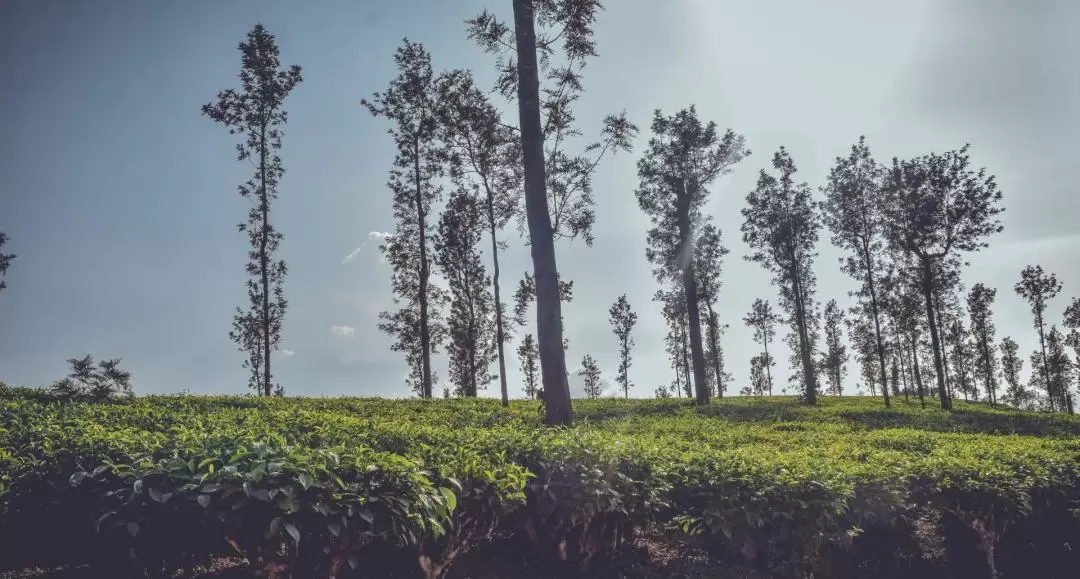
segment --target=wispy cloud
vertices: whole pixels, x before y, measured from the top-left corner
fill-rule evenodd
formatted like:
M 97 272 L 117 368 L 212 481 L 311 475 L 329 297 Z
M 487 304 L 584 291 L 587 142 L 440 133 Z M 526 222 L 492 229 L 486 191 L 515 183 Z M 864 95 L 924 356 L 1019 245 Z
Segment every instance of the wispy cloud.
M 363 243 L 346 256 L 342 261 L 343 264 L 348 264 L 355 260 L 359 256 L 362 249 L 371 241 L 382 241 L 389 238 L 393 235 L 388 232 L 372 231 L 368 233 L 368 240 Z
M 345 325 L 335 326 L 331 327 L 331 332 L 334 334 L 344 338 L 352 339 L 355 334 L 355 328 L 351 326 Z
M 283 349 L 279 351 L 281 352 L 281 354 L 286 357 L 290 357 L 294 356 L 296 352 L 293 350 L 287 349 Z

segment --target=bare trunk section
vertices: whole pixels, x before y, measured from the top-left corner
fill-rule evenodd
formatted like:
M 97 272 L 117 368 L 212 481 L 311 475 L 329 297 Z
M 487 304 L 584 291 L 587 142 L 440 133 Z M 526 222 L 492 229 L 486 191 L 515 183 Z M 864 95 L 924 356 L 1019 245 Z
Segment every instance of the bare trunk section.
M 876 287 L 873 272 L 872 258 L 867 250 L 866 260 L 867 266 L 867 282 L 871 297 L 871 305 L 874 322 L 875 334 L 877 350 L 880 364 L 880 371 L 883 385 L 884 403 L 887 408 L 891 406 L 887 376 L 885 349 L 882 334 L 877 296 Z
M 1050 413 L 1055 411 L 1054 399 L 1056 392 L 1051 391 L 1052 386 L 1049 375 L 1049 368 L 1046 351 L 1044 325 L 1042 313 L 1037 311 L 1036 314 L 1036 323 L 1039 333 L 1042 358 L 1042 371 L 1045 387 L 1047 390 Z
M 919 365 L 917 348 L 918 340 L 917 334 L 913 332 L 911 343 L 911 350 L 918 395 L 921 407 L 925 409 L 925 390 Z
M 896 350 L 899 361 L 900 369 L 900 374 L 904 390 L 905 400 L 907 399 L 909 386 L 907 373 L 908 371 L 905 360 L 905 349 L 897 326 L 893 323 L 893 328 L 896 340 Z
M 713 354 L 713 363 L 716 380 L 718 398 L 723 398 L 722 369 L 720 363 L 719 328 L 719 324 L 711 301 L 707 301 L 706 304 L 708 319 L 708 326 L 707 330 Z
M 982 342 L 983 350 L 985 377 L 985 384 L 991 405 L 996 405 L 996 385 L 992 371 L 991 359 L 992 361 L 989 343 L 989 339 L 984 335 L 980 341 Z
M 260 248 L 259 253 L 261 269 L 262 298 L 261 311 L 262 352 L 263 362 L 262 390 L 264 396 L 271 396 L 272 392 L 270 368 L 271 364 L 271 328 L 269 294 L 270 295 L 268 243 L 269 209 L 268 193 L 266 187 L 267 159 L 266 128 L 265 123 L 260 130 L 260 201 L 262 217 L 262 229 L 260 233 Z
M 929 258 L 920 258 L 922 262 L 923 276 L 923 291 L 926 304 L 926 310 L 932 345 L 939 399 L 941 408 L 951 411 L 952 405 L 946 386 L 941 348 L 941 343 L 934 304 L 933 287 L 933 272 Z
M 427 252 L 426 225 L 426 213 L 424 209 L 421 176 L 419 138 L 414 140 L 414 163 L 415 199 L 419 239 L 420 270 L 419 281 L 420 333 L 422 352 L 422 398 L 432 398 L 433 392 L 431 365 L 431 342 L 428 315 L 428 288 L 430 273 Z
M 768 339 L 763 339 L 763 344 L 765 356 L 765 365 L 768 382 L 769 390 L 769 395 L 772 396 L 773 394 L 773 380 L 771 374 L 771 358 L 768 352 Z
M 540 356 L 546 423 L 550 425 L 570 425 L 573 420 L 562 335 L 561 306 L 554 242 L 545 187 L 545 164 L 539 102 L 539 86 L 536 51 L 535 20 L 532 0 L 513 0 L 518 66 L 518 100 L 525 183 L 525 198 L 536 289 L 537 315 L 537 337 Z
M 798 264 L 792 255 L 792 281 L 795 306 L 796 322 L 800 344 L 800 354 L 802 359 L 805 396 L 808 404 L 816 404 L 817 392 L 816 375 L 814 371 L 813 362 L 809 347 L 809 338 L 807 328 L 807 319 L 803 294 L 802 293 L 801 278 L 798 271 Z
M 508 407 L 508 393 L 505 356 L 504 352 L 505 332 L 503 319 L 502 304 L 500 294 L 500 269 L 498 253 L 498 248 L 494 212 L 494 200 L 489 188 L 488 191 L 488 216 L 492 250 L 493 268 L 492 282 L 495 305 L 495 313 L 497 348 L 500 383 L 501 402 L 504 407 Z
M 708 405 L 711 390 L 708 385 L 702 341 L 697 281 L 694 269 L 694 242 L 689 213 L 690 209 L 689 192 L 685 181 L 680 179 L 677 183 L 677 214 L 680 240 L 679 257 L 686 262 L 682 268 L 682 278 L 687 311 L 690 346 L 693 368 L 695 401 L 696 405 Z

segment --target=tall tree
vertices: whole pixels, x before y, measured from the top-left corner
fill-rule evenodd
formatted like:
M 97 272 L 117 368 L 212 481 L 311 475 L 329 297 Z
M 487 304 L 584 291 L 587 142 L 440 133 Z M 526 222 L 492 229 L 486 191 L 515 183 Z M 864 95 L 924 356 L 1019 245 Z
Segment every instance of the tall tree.
M 847 373 L 846 364 L 849 357 L 846 347 L 843 342 L 843 327 L 845 323 L 845 318 L 835 299 L 827 301 L 824 313 L 824 326 L 825 348 L 821 363 L 829 384 L 829 393 L 837 396 L 842 395 L 842 382 Z M 882 379 L 882 384 L 887 384 L 887 380 Z
M 393 57 L 399 73 L 385 90 L 362 102 L 372 115 L 386 118 L 394 123 L 388 132 L 393 136 L 397 150 L 387 183 L 392 193 L 396 230 L 384 253 L 393 270 L 392 284 L 395 305 L 401 306 L 397 312 L 380 312 L 380 329 L 396 337 L 395 349 L 406 352 L 410 364 L 420 363 L 411 369 L 411 375 L 419 375 L 418 392 L 422 398 L 431 398 L 435 380 L 431 366 L 431 355 L 438 343 L 433 321 L 438 318 L 438 301 L 430 282 L 432 224 L 429 219 L 433 204 L 441 197 L 442 190 L 436 181 L 446 173 L 446 151 L 439 141 L 440 95 L 439 80 L 433 72 L 430 56 L 423 46 L 406 39 Z
M 1041 356 L 1043 360 L 1047 360 L 1047 346 L 1045 334 L 1045 322 L 1044 315 L 1049 301 L 1060 293 L 1062 286 L 1054 274 L 1047 274 L 1041 266 L 1029 266 L 1024 267 L 1021 273 L 1021 280 L 1014 286 L 1015 292 L 1029 302 L 1034 319 L 1034 325 L 1040 339 Z M 1039 366 L 1044 387 L 1050 388 L 1053 384 L 1049 374 L 1050 364 L 1044 363 Z M 1048 400 L 1050 410 L 1054 412 L 1055 396 L 1050 396 Z
M 1007 386 L 1004 398 L 1006 403 L 1019 408 L 1025 408 L 1030 397 L 1024 388 L 1020 377 L 1023 367 L 1024 360 L 1018 354 L 1018 345 L 1012 338 L 1005 336 L 999 346 L 1001 353 L 1002 376 Z
M 744 396 L 763 396 L 767 394 L 771 396 L 772 392 L 771 378 L 768 377 L 767 370 L 772 363 L 771 359 L 767 353 L 762 353 L 751 358 L 750 377 L 750 385 L 745 387 L 741 390 L 740 394 Z
M 956 376 L 956 387 L 964 396 L 966 401 L 970 397 L 975 400 L 979 399 L 972 368 L 972 347 L 970 341 L 970 335 L 960 319 L 954 319 L 947 328 L 946 340 L 951 347 L 951 355 Z
M 17 256 L 14 254 L 5 254 L 0 251 L 0 291 L 7 287 L 3 279 L 11 263 Z M 0 249 L 1 251 L 8 238 L 6 234 L 0 231 Z
M 998 361 L 994 341 L 996 329 L 992 319 L 992 309 L 996 296 L 996 289 L 990 288 L 981 283 L 976 283 L 967 295 L 967 303 L 971 329 L 975 344 L 976 370 L 982 375 L 984 386 L 991 404 L 997 404 L 997 390 L 996 377 L 998 369 Z
M 451 197 L 439 221 L 438 232 L 434 239 L 435 259 L 448 281 L 451 298 L 451 309 L 448 321 L 450 369 L 450 378 L 457 387 L 457 393 L 462 396 L 473 397 L 494 378 L 489 372 L 490 364 L 496 360 L 497 338 L 495 331 L 496 307 L 485 269 L 481 261 L 478 245 L 483 237 L 485 226 L 480 205 L 475 197 L 459 193 Z
M 812 267 L 820 222 L 812 200 L 810 187 L 805 183 L 796 183 L 794 177 L 797 170 L 791 156 L 782 146 L 773 158 L 772 166 L 780 174 L 774 177 L 765 170 L 761 171 L 756 188 L 747 195 L 747 206 L 741 210 L 745 220 L 742 226 L 743 239 L 753 252 L 746 259 L 760 264 L 773 273 L 772 284 L 780 286 L 780 304 L 788 313 L 801 366 L 802 388 L 806 402 L 815 405 L 818 387 L 815 369 L 814 354 L 816 342 L 816 314 L 814 298 L 816 280 Z
M 718 397 L 723 397 L 727 376 L 724 366 L 723 350 L 720 339 L 726 328 L 726 324 L 721 323 L 717 312 L 720 290 L 722 286 L 721 277 L 724 256 L 730 252 L 723 246 L 721 232 L 713 223 L 705 223 L 698 233 L 694 251 L 694 271 L 697 283 L 699 301 L 704 305 L 704 315 L 706 326 L 706 359 L 715 377 Z
M 595 218 L 591 179 L 597 165 L 606 154 L 628 149 L 636 128 L 622 114 L 605 118 L 601 141 L 586 146 L 582 154 L 574 156 L 566 152 L 567 141 L 580 135 L 571 106 L 582 94 L 581 74 L 587 58 L 597 55 L 592 26 L 601 7 L 599 0 L 513 0 L 514 24 L 512 28 L 487 11 L 468 21 L 470 38 L 497 57 L 499 91 L 508 98 L 516 94 L 524 176 L 525 213 L 536 283 L 537 307 L 537 331 L 544 388 L 545 419 L 548 424 L 571 424 L 573 418 L 563 343 L 559 281 L 554 243 L 557 238 L 582 238 L 590 245 L 592 241 L 591 229 Z
M 755 342 L 762 344 L 764 351 L 763 364 L 766 375 L 769 395 L 772 395 L 773 381 L 771 374 L 772 358 L 768 351 L 768 347 L 776 333 L 776 326 L 780 318 L 773 310 L 768 301 L 757 298 L 752 305 L 751 311 L 744 319 L 744 323 L 754 330 L 753 338 Z
M 510 320 L 505 319 L 505 305 L 501 297 L 500 273 L 500 253 L 507 244 L 498 237 L 499 233 L 518 212 L 521 186 L 521 147 L 515 131 L 503 123 L 499 111 L 489 100 L 485 92 L 476 87 L 471 74 L 466 71 L 455 71 L 446 75 L 441 85 L 443 139 L 450 152 L 451 176 L 460 191 L 474 196 L 479 200 L 490 243 L 492 266 L 491 284 L 495 305 L 495 333 L 502 404 L 507 407 L 509 400 L 505 354 L 504 350 L 511 333 Z
M 715 122 L 701 123 L 695 107 L 691 106 L 667 117 L 656 109 L 651 125 L 653 135 L 643 156 L 638 162 L 639 185 L 635 193 L 640 207 L 650 218 L 651 227 L 647 235 L 646 257 L 653 266 L 654 276 L 662 283 L 678 279 L 682 283 L 686 304 L 696 404 L 708 404 L 710 389 L 707 384 L 704 350 L 702 340 L 698 279 L 695 256 L 696 235 L 705 222 L 701 211 L 709 195 L 709 187 L 718 177 L 727 173 L 748 154 L 743 137 L 730 130 L 721 135 Z
M 577 372 L 584 378 L 584 390 L 587 397 L 591 399 L 595 399 L 600 397 L 601 389 L 600 383 L 601 371 L 595 359 L 591 355 L 587 354 L 583 357 L 581 369 Z
M 666 349 L 675 372 L 675 379 L 672 385 L 672 390 L 677 396 L 681 389 L 689 397 L 693 398 L 693 392 L 690 375 L 690 358 L 686 304 L 681 285 L 676 283 L 670 290 L 658 290 L 654 296 L 653 301 L 662 303 L 661 311 L 668 327 L 668 332 L 665 337 Z
M 259 23 L 239 46 L 241 54 L 240 90 L 228 89 L 218 93 L 216 101 L 202 105 L 202 114 L 225 126 L 231 134 L 242 134 L 246 139 L 236 145 L 238 160 L 254 162 L 257 173 L 238 188 L 240 195 L 252 203 L 247 222 L 238 226 L 240 232 L 247 233 L 251 247 L 245 269 L 250 278 L 247 283 L 248 309 L 237 308 L 230 337 L 249 356 L 244 365 L 250 372 L 249 387 L 268 397 L 274 389 L 270 352 L 279 349 L 281 329 L 287 306 L 283 285 L 287 270 L 286 261 L 273 258 L 284 236 L 270 223 L 271 202 L 277 198 L 279 182 L 284 174 L 284 167 L 278 152 L 282 148 L 283 127 L 288 120 L 283 101 L 302 80 L 301 69 L 297 64 L 282 70 L 276 39 Z
M 524 393 L 528 399 L 532 399 L 536 398 L 539 388 L 538 364 L 539 354 L 536 343 L 531 333 L 525 335 L 517 351 L 521 365 L 520 369 L 523 376 L 524 386 Z
M 1065 338 L 1058 329 L 1056 325 L 1052 325 L 1046 336 L 1046 351 L 1043 376 L 1047 377 L 1046 387 L 1049 400 L 1056 400 L 1056 405 L 1071 414 L 1074 412 L 1073 403 L 1070 384 L 1074 366 L 1065 350 L 1066 342 Z
M 895 158 L 884 182 L 886 228 L 890 243 L 915 257 L 922 290 L 933 351 L 939 398 L 941 407 L 948 410 L 951 406 L 946 387 L 941 335 L 934 306 L 935 291 L 939 284 L 938 273 L 949 260 L 960 253 L 977 251 L 988 246 L 987 238 L 1003 229 L 998 217 L 1004 209 L 999 206 L 1002 197 L 993 175 L 988 175 L 985 169 L 973 170 L 970 166 L 969 145 L 941 154 L 934 153 L 904 161 Z
M 881 381 L 887 384 L 885 345 L 880 319 L 879 285 L 878 278 L 885 238 L 882 208 L 882 187 L 883 171 L 873 158 L 863 135 L 846 158 L 837 157 L 835 166 L 831 169 L 824 192 L 825 200 L 821 203 L 823 224 L 832 232 L 832 243 L 848 251 L 849 255 L 841 260 L 843 271 L 861 283 L 858 295 L 869 303 Z M 885 406 L 890 407 L 890 401 L 888 388 L 882 388 Z
M 634 339 L 631 334 L 639 316 L 632 310 L 627 298 L 626 294 L 622 294 L 609 309 L 609 318 L 613 331 L 619 342 L 619 362 L 616 379 L 623 388 L 625 398 L 629 398 L 629 389 L 631 385 L 628 372 L 631 365 L 631 350 L 634 345 Z

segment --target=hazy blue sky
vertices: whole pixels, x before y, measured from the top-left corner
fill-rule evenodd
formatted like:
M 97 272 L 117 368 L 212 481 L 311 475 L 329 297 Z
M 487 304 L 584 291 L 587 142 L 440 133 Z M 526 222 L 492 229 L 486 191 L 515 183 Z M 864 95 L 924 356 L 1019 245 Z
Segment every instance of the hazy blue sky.
M 492 62 L 465 38 L 463 20 L 486 6 L 509 18 L 510 0 L 278 1 L 184 2 L 11 0 L 0 5 L 0 112 L 0 229 L 12 238 L 6 248 L 18 254 L 0 297 L 0 380 L 24 385 L 48 383 L 65 373 L 65 359 L 78 354 L 125 358 L 139 392 L 244 392 L 246 380 L 241 355 L 227 337 L 233 309 L 244 301 L 245 239 L 234 227 L 245 218 L 245 202 L 234 192 L 252 168 L 234 160 L 234 138 L 198 112 L 221 89 L 238 85 L 239 43 L 257 21 L 278 37 L 283 63 L 303 65 L 304 81 L 286 102 L 290 117 L 282 155 L 287 169 L 274 219 L 286 236 L 281 252 L 292 268 L 285 287 L 291 304 L 274 372 L 290 394 L 404 395 L 404 362 L 375 327 L 377 312 L 389 306 L 389 274 L 368 234 L 391 229 L 390 195 L 383 184 L 394 151 L 384 123 L 365 112 L 359 100 L 384 87 L 394 74 L 392 55 L 403 36 L 428 46 L 437 68 L 471 68 L 487 83 Z M 739 229 L 744 196 L 779 145 L 788 145 L 804 179 L 818 187 L 834 158 L 865 133 L 879 160 L 950 149 L 971 141 L 973 160 L 997 175 L 1006 200 L 1005 232 L 965 270 L 965 281 L 998 287 L 998 336 L 1013 335 L 1027 354 L 1035 344 L 1028 308 L 1011 290 L 1025 263 L 1040 263 L 1066 284 L 1050 311 L 1056 321 L 1070 296 L 1080 294 L 1075 167 L 1080 129 L 1079 42 L 1069 25 L 1080 21 L 1080 4 L 1070 0 L 973 0 L 888 2 L 875 0 L 610 0 L 596 27 L 600 56 L 586 68 L 586 95 L 578 108 L 583 130 L 594 135 L 603 114 L 623 109 L 645 129 L 654 107 L 670 112 L 693 103 L 704 117 L 745 134 L 754 154 L 714 189 L 709 206 L 732 252 L 726 262 L 721 317 L 732 326 L 723 343 L 738 389 L 748 376 L 748 359 L 758 351 L 740 321 L 754 298 L 776 296 L 761 268 L 745 261 Z M 559 245 L 559 269 L 575 283 L 575 300 L 565 308 L 572 366 L 588 351 L 613 375 L 617 357 L 605 310 L 624 291 L 640 314 L 633 377 L 636 395 L 649 395 L 672 376 L 663 349 L 664 325 L 650 298 L 656 288 L 643 257 L 647 221 L 635 204 L 635 161 L 648 136 L 642 133 L 634 153 L 605 161 L 595 179 L 598 215 L 596 246 Z M 821 302 L 835 296 L 845 305 L 852 283 L 839 272 L 835 252 L 824 243 L 816 267 Z M 514 230 L 505 268 L 508 285 L 531 265 Z M 511 356 L 511 383 L 516 395 L 518 360 Z

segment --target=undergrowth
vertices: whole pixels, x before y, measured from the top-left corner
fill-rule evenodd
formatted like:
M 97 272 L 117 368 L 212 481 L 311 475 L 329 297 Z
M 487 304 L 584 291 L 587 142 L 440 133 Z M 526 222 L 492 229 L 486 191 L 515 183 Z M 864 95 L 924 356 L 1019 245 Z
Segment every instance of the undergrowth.
M 216 554 L 239 554 L 265 577 L 453 576 L 454 563 L 481 545 L 512 537 L 534 563 L 567 575 L 597 576 L 638 535 L 673 531 L 719 558 L 775 576 L 904 576 L 963 563 L 972 576 L 1067 576 L 1080 527 L 1070 513 L 1080 495 L 1080 420 L 1062 415 L 1033 414 L 958 402 L 953 412 L 925 409 L 898 399 L 891 410 L 868 398 L 824 398 L 813 408 L 787 398 L 726 398 L 700 410 L 681 400 L 600 400 L 576 402 L 577 425 L 569 430 L 543 427 L 536 403 L 515 402 L 506 410 L 493 400 L 416 400 L 155 396 L 97 404 L 62 404 L 41 393 L 0 389 L 0 537 L 10 566 L 92 562 L 115 576 L 158 576 Z M 928 533 L 943 541 L 943 554 L 931 559 L 924 547 Z

